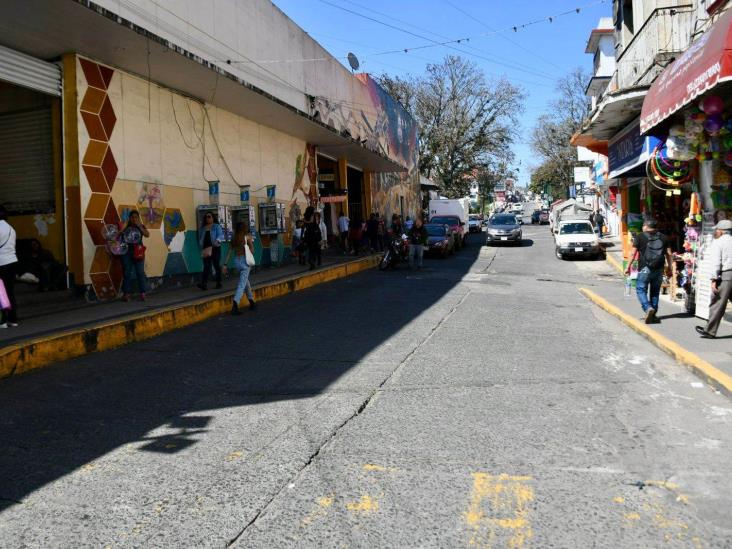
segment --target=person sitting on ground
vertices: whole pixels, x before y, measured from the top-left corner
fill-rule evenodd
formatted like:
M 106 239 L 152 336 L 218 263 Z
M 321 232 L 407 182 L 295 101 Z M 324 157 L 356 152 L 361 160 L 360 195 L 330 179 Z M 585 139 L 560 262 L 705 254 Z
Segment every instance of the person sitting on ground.
M 18 274 L 30 273 L 39 280 L 38 287 L 38 291 L 57 290 L 65 287 L 64 276 L 66 269 L 63 265 L 56 260 L 51 252 L 43 248 L 39 240 L 34 238 L 29 240 L 24 248 L 18 250 L 19 261 L 18 268 Z

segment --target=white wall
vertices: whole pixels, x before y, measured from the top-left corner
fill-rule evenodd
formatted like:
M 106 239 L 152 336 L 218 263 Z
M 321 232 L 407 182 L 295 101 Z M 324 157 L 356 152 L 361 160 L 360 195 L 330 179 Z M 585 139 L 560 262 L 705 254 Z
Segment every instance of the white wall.
M 615 70 L 615 40 L 613 35 L 603 35 L 599 41 L 599 55 L 600 53 L 599 64 L 595 76 L 612 76 Z
M 297 108 L 307 112 L 310 104 L 305 94 L 335 98 L 349 98 L 353 79 L 352 74 L 269 0 L 95 0 L 104 8 L 142 27 L 215 64 Z M 318 61 L 299 62 L 303 59 L 325 59 Z M 273 61 L 289 60 L 294 62 L 266 63 Z M 226 60 L 236 61 L 229 65 Z

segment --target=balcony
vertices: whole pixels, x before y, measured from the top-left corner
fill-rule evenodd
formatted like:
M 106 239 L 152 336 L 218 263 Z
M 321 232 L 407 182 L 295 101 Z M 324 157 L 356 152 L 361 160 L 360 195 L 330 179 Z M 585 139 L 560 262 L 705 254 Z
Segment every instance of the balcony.
M 683 5 L 655 9 L 623 50 L 619 52 L 616 61 L 616 70 L 608 87 L 608 91 L 616 91 L 643 85 L 650 85 L 668 63 L 690 46 L 693 21 L 693 5 Z

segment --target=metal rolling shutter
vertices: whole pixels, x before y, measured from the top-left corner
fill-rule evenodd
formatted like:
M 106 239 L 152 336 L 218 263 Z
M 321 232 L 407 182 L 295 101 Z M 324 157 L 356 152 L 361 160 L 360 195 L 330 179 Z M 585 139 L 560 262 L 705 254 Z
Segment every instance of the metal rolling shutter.
M 0 45 L 0 79 L 14 84 L 59 97 L 61 93 L 61 70 L 58 65 L 46 62 Z
M 52 115 L 50 107 L 0 114 L 0 204 L 4 204 L 11 212 L 20 213 L 44 212 L 53 211 L 55 205 L 53 161 Z

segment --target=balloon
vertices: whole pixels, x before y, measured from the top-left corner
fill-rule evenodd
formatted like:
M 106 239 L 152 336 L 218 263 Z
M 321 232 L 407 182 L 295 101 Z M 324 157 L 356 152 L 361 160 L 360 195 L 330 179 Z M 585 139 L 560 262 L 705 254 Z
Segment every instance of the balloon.
M 713 96 L 706 97 L 701 101 L 700 106 L 701 110 L 708 115 L 712 115 L 721 114 L 724 109 L 724 102 L 722 98 L 718 96 Z
M 715 115 L 709 116 L 704 123 L 704 129 L 708 134 L 713 135 L 717 135 L 722 128 L 723 122 L 720 115 L 716 114 Z
M 117 226 L 113 224 L 106 224 L 101 230 L 101 236 L 106 240 L 114 240 L 118 237 L 119 230 Z
M 677 124 L 672 126 L 669 130 L 669 135 L 672 136 L 684 136 L 686 132 L 686 129 L 684 125 L 680 124 Z

